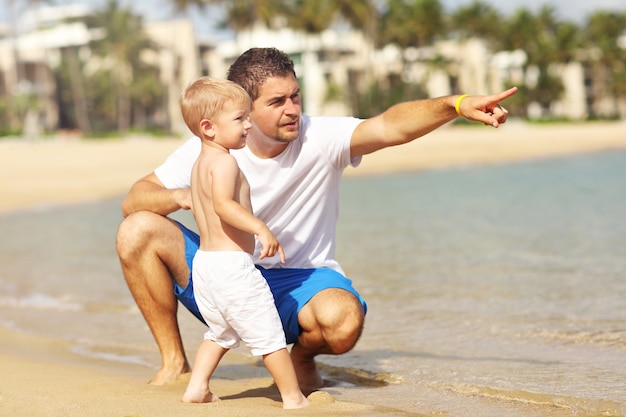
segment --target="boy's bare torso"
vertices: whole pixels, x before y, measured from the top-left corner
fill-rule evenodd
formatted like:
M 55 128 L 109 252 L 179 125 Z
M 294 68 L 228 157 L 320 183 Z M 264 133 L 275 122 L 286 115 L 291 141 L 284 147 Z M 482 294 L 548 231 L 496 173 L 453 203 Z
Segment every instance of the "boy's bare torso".
M 253 254 L 255 241 L 253 234 L 243 231 L 221 220 L 214 209 L 213 182 L 215 178 L 214 173 L 224 165 L 226 159 L 234 160 L 233 156 L 228 153 L 209 148 L 203 149 L 192 171 L 192 195 L 197 195 L 193 202 L 193 213 L 198 225 L 201 243 L 200 249 L 210 251 L 243 251 Z M 252 213 L 250 198 L 250 187 L 243 173 L 237 167 L 233 193 L 231 199 Z

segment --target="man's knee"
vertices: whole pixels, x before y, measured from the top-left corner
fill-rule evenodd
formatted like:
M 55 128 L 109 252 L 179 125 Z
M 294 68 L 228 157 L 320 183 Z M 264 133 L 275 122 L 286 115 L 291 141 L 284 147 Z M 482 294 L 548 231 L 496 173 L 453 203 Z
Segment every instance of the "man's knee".
M 155 227 L 155 218 L 156 214 L 147 212 L 136 212 L 126 217 L 121 223 L 117 231 L 116 244 L 117 253 L 122 261 L 129 259 L 133 259 L 141 248 L 145 248 Z
M 333 353 L 340 354 L 347 352 L 355 346 L 362 333 L 364 322 L 364 312 L 362 306 L 355 296 L 353 302 L 344 305 L 338 317 L 340 318 L 336 325 L 327 339 L 330 348 Z
M 327 289 L 317 294 L 311 301 L 311 311 L 320 330 L 326 346 L 326 350 L 334 354 L 341 354 L 350 350 L 355 346 L 361 335 L 363 328 L 365 312 L 361 303 L 356 296 L 346 290 L 338 289 Z
M 117 238 L 117 251 L 126 280 L 139 276 L 145 278 L 166 277 L 170 279 L 174 279 L 181 288 L 185 288 L 188 282 L 189 270 L 185 257 L 186 243 L 180 228 L 172 221 L 166 217 L 150 212 L 135 212 L 123 220 L 118 229 Z

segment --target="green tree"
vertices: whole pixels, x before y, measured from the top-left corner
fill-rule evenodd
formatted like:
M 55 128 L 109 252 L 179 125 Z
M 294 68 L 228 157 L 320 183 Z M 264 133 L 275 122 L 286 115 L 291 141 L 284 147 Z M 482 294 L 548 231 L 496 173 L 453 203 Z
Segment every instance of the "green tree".
M 186 10 L 188 7 L 193 5 L 203 7 L 210 5 L 216 5 L 224 8 L 225 14 L 225 21 L 221 23 L 223 27 L 229 27 L 237 31 L 248 29 L 258 23 L 262 23 L 268 27 L 274 27 L 274 23 L 279 17 L 284 15 L 285 7 L 285 2 L 282 0 L 172 0 L 173 5 L 180 11 Z
M 548 114 L 551 104 L 560 98 L 563 92 L 564 88 L 557 64 L 569 62 L 575 54 L 576 42 L 575 26 L 571 23 L 558 21 L 555 10 L 552 6 L 543 6 L 538 13 L 534 14 L 525 8 L 520 8 L 505 22 L 501 48 L 505 50 L 523 50 L 527 56 L 525 70 L 527 75 L 534 74 L 534 76 L 526 79 L 527 84 L 525 93 L 529 101 L 537 103 L 541 106 L 543 114 Z
M 287 20 L 288 26 L 295 30 L 299 30 L 308 34 L 317 34 L 330 27 L 336 14 L 338 5 L 336 2 L 327 0 L 287 0 Z
M 109 106 L 108 110 L 101 112 L 102 117 L 106 115 L 114 118 L 118 132 L 125 133 L 131 126 L 132 117 L 133 83 L 137 80 L 140 72 L 142 77 L 150 75 L 144 71 L 147 65 L 142 59 L 144 52 L 156 49 L 156 47 L 144 31 L 142 18 L 136 15 L 128 8 L 121 8 L 117 0 L 109 0 L 104 8 L 95 17 L 95 25 L 103 31 L 103 36 L 91 42 L 91 49 L 100 58 L 101 66 L 94 76 L 98 77 L 96 85 L 104 87 L 103 93 L 109 91 L 115 99 L 101 98 L 101 104 Z
M 213 3 L 216 1 L 206 0 L 173 0 L 172 4 L 173 3 L 179 11 L 185 10 L 186 9 L 190 6 L 194 5 L 199 6 L 205 6 L 209 4 Z
M 562 80 L 554 64 L 559 63 L 559 59 L 561 55 L 560 48 L 563 46 L 558 44 L 559 39 L 557 35 L 562 24 L 556 17 L 556 10 L 551 6 L 544 6 L 540 10 L 537 16 L 535 26 L 537 31 L 535 37 L 535 47 L 532 51 L 532 55 L 528 60 L 538 68 L 539 74 L 536 85 L 530 91 L 530 95 L 531 99 L 539 104 L 543 110 L 544 114 L 548 113 L 552 103 L 560 98 L 564 90 Z
M 373 0 L 336 0 L 339 15 L 349 23 L 354 30 L 363 30 L 370 39 L 373 39 L 374 33 L 378 19 L 378 11 Z
M 475 37 L 484 39 L 493 49 L 497 49 L 502 38 L 502 24 L 503 18 L 496 8 L 480 0 L 474 0 L 471 4 L 464 6 L 459 6 L 452 14 L 450 18 L 450 30 L 459 38 Z
M 17 33 L 16 20 L 15 0 L 4 0 L 4 8 L 9 16 L 8 23 L 10 46 L 10 52 L 12 56 L 14 71 L 14 83 L 7 85 L 7 100 L 2 106 L 3 110 L 2 115 L 2 125 L 7 126 L 6 131 L 9 132 L 16 131 L 21 129 L 21 121 L 24 115 L 19 105 L 19 101 L 21 101 L 19 87 L 24 77 L 24 67 L 20 57 L 17 45 Z
M 388 0 L 381 16 L 379 45 L 384 45 L 390 43 L 397 44 L 400 48 L 413 47 L 421 47 L 429 45 L 447 33 L 444 9 L 439 0 Z
M 3 0 L 4 8 L 7 15 L 7 21 L 9 48 L 13 69 L 13 73 L 8 86 L 7 98 L 1 118 L 2 123 L 7 127 L 7 131 L 13 132 L 22 131 L 29 113 L 34 114 L 39 112 L 45 105 L 47 98 L 44 88 L 48 74 L 47 68 L 37 62 L 34 67 L 34 73 L 27 70 L 27 60 L 23 60 L 18 47 L 18 28 L 16 24 L 18 20 L 18 8 L 36 9 L 46 1 L 36 0 L 17 1 L 13 0 Z
M 77 47 L 66 47 L 61 50 L 61 59 L 59 67 L 55 69 L 55 72 L 57 101 L 59 109 L 59 127 L 63 129 L 74 129 L 78 127 L 83 134 L 88 135 L 91 133 L 91 125 L 86 98 L 86 94 L 83 81 L 84 75 L 84 65 L 80 59 Z
M 503 34 L 500 46 L 500 50 L 515 50 L 520 49 L 526 51 L 530 60 L 533 55 L 536 44 L 536 38 L 538 31 L 538 24 L 533 14 L 527 8 L 518 8 L 515 13 L 507 18 L 503 25 Z
M 626 27 L 626 13 L 615 13 L 604 11 L 597 11 L 590 15 L 583 30 L 585 47 L 592 52 L 588 57 L 586 65 L 594 86 L 598 86 L 595 91 L 596 97 L 614 98 L 615 100 L 626 99 L 626 50 L 619 42 L 620 36 L 624 35 Z M 613 114 L 608 116 L 618 116 L 618 105 L 613 107 Z
M 302 83 L 305 108 L 311 109 L 308 105 L 313 104 L 309 100 L 313 92 L 312 88 L 318 85 L 324 74 L 319 74 L 318 65 L 319 55 L 313 49 L 312 44 L 315 36 L 337 24 L 343 21 L 349 24 L 353 29 L 361 30 L 370 40 L 374 33 L 376 10 L 371 0 L 285 0 L 287 24 L 289 27 L 306 35 L 306 43 L 302 55 Z M 341 98 L 346 99 L 358 88 L 355 84 L 354 88 L 349 88 Z M 329 95 L 329 90 L 325 96 L 326 100 L 329 96 L 339 97 L 335 88 L 334 93 Z M 332 87 L 333 80 L 326 80 Z M 318 82 L 310 82 L 318 77 Z
M 569 63 L 576 60 L 582 56 L 583 40 L 581 33 L 580 27 L 576 24 L 572 22 L 560 22 L 557 26 L 554 32 L 554 44 L 555 50 L 552 56 L 557 62 L 564 63 Z
M 409 63 L 404 52 L 408 48 L 423 48 L 433 45 L 437 40 L 446 38 L 447 32 L 447 18 L 440 0 L 389 0 L 381 12 L 378 41 L 379 46 L 394 44 L 402 51 L 402 73 L 398 76 L 391 76 L 375 87 L 380 89 L 398 92 L 395 96 L 395 102 L 426 97 L 425 89 L 417 83 L 406 81 L 405 76 Z M 442 64 L 447 64 L 441 56 L 433 56 L 426 62 L 431 69 L 439 68 Z M 375 112 L 381 111 L 385 108 L 374 108 Z
M 140 62 L 137 69 L 141 76 L 136 78 L 131 87 L 133 124 L 134 128 L 141 130 L 149 129 L 154 127 L 161 128 L 166 128 L 169 132 L 169 117 L 165 117 L 164 120 L 155 120 L 153 115 L 158 115 L 163 113 L 162 109 L 167 107 L 165 90 L 159 78 L 159 71 L 157 67 Z
M 184 10 L 193 5 L 203 7 L 209 5 L 218 5 L 224 7 L 226 18 L 224 25 L 236 30 L 247 29 L 260 22 L 271 28 L 281 18 L 289 18 L 288 26 L 297 29 L 303 28 L 303 24 L 298 22 L 298 17 L 302 17 L 307 22 L 304 26 L 308 25 L 311 33 L 319 32 L 335 22 L 336 16 L 341 16 L 355 29 L 360 29 L 375 22 L 375 8 L 372 0 L 320 0 L 311 2 L 299 0 L 173 0 L 174 6 L 179 10 Z M 327 16 L 328 20 L 323 21 Z
M 217 0 L 216 3 L 227 4 L 227 23 L 233 30 L 243 30 L 251 27 L 260 22 L 270 28 L 275 27 L 275 23 L 284 12 L 284 1 L 280 0 L 231 0 L 229 1 Z
M 319 33 L 327 29 L 342 19 L 349 24 L 353 30 L 361 30 L 367 35 L 372 34 L 371 29 L 376 21 L 376 9 L 372 0 L 284 0 L 284 3 L 288 26 L 294 29 L 313 34 Z

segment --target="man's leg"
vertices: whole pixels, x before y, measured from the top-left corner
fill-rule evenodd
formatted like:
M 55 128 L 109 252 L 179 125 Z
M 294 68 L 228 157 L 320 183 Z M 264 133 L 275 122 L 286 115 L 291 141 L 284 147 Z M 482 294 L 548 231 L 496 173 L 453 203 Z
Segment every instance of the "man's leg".
M 317 370 L 314 357 L 319 354 L 341 354 L 349 351 L 355 346 L 362 332 L 365 314 L 363 307 L 357 297 L 345 290 L 337 288 L 328 288 L 317 293 L 307 304 L 303 306 L 298 315 L 298 322 L 302 331 L 291 351 L 291 356 L 301 389 L 305 391 L 317 389 L 323 386 L 323 381 Z
M 174 278 L 182 288 L 186 288 L 189 272 L 185 257 L 185 243 L 179 227 L 169 219 L 154 213 L 146 212 L 137 212 L 127 217 L 120 225 L 117 236 L 117 250 L 127 284 L 154 337 L 160 351 L 162 359 L 161 367 L 150 383 L 160 385 L 169 382 L 179 375 L 191 371 L 185 354 L 177 319 L 178 301 L 174 294 L 172 278 Z

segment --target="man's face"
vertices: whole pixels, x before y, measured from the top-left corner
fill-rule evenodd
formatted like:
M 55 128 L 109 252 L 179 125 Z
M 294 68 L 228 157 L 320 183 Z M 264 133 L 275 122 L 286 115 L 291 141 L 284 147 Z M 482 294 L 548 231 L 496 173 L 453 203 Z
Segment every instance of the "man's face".
M 253 103 L 252 110 L 250 117 L 253 125 L 251 136 L 256 140 L 266 142 L 277 142 L 286 144 L 296 139 L 299 134 L 300 120 L 302 109 L 300 97 L 300 90 L 296 79 L 291 73 L 288 77 L 270 77 L 260 86 L 259 96 Z

